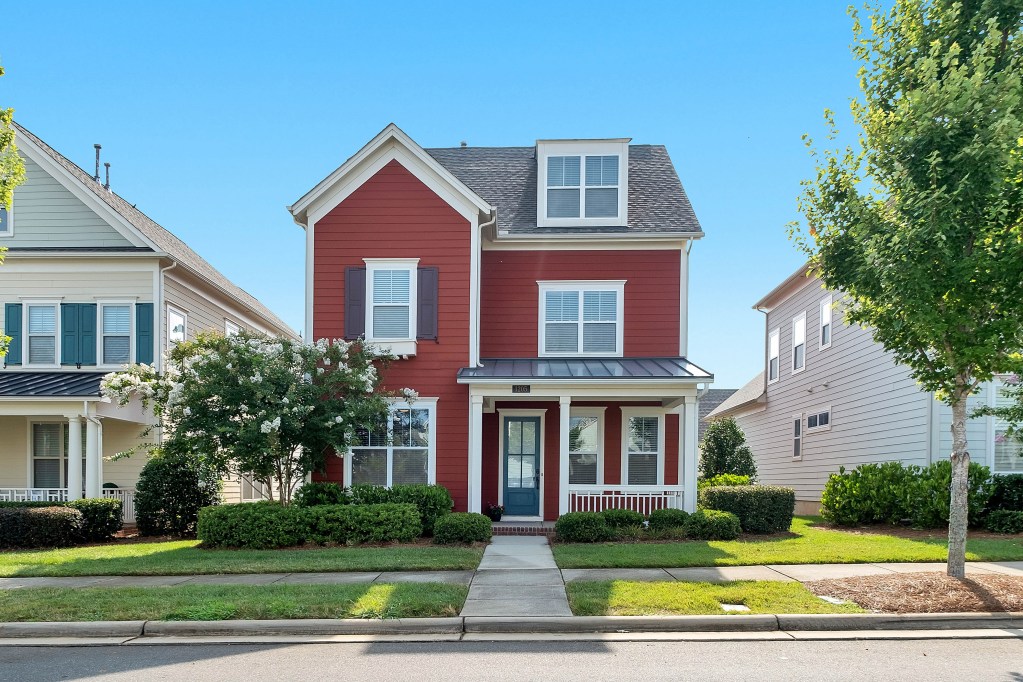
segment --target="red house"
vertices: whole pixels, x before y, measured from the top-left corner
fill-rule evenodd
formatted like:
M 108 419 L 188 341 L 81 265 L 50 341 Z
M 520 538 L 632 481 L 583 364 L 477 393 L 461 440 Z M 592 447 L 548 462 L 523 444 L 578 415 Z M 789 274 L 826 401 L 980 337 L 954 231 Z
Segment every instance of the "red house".
M 411 403 L 393 403 L 392 433 L 365 433 L 360 446 L 332 462 L 324 478 L 350 484 L 438 483 L 450 489 L 458 510 L 481 511 L 489 504 L 504 504 L 507 519 L 553 519 L 569 511 L 627 507 L 646 512 L 661 506 L 695 508 L 698 400 L 713 376 L 687 360 L 688 261 L 692 243 L 704 235 L 664 146 L 630 145 L 628 139 L 538 140 L 534 146 L 425 149 L 392 124 L 288 209 L 306 232 L 306 328 L 315 338 L 365 338 L 399 356 L 383 376 L 386 388 L 413 387 L 421 397 Z

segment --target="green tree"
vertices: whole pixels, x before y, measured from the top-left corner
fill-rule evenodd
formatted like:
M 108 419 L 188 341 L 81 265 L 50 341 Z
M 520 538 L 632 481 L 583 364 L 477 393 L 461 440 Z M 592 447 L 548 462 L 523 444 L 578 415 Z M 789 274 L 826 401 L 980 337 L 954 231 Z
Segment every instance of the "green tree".
M 13 118 L 14 110 L 10 108 L 0 108 L 0 210 L 10 210 L 12 204 L 14 188 L 24 181 L 25 172 L 23 160 L 18 153 L 15 141 L 15 131 Z M 6 355 L 10 338 L 4 335 L 0 328 L 0 359 Z M 0 246 L 0 264 L 3 263 L 6 247 Z M 4 68 L 0 65 L 0 78 L 5 74 Z
M 751 481 L 755 481 L 757 473 L 754 457 L 746 442 L 744 434 L 734 419 L 729 417 L 711 422 L 707 427 L 704 438 L 700 444 L 701 456 L 699 465 L 701 478 L 705 480 L 723 474 L 749 476 Z
M 951 406 L 953 446 L 948 575 L 964 577 L 969 456 L 966 435 L 967 399 L 981 383 L 1018 362 L 1017 352 L 1023 345 L 1023 175 L 1023 82 L 1023 0 L 898 0 L 889 11 L 870 4 L 870 29 L 865 28 L 853 9 L 853 54 L 861 64 L 859 73 L 861 97 L 851 102 L 852 117 L 859 131 L 857 143 L 843 149 L 812 152 L 817 164 L 816 178 L 805 181 L 800 203 L 808 229 L 792 226 L 795 239 L 826 286 L 850 296 L 847 321 L 872 328 L 874 338 L 906 365 L 920 385 Z M 832 141 L 838 132 L 831 112 L 825 113 Z

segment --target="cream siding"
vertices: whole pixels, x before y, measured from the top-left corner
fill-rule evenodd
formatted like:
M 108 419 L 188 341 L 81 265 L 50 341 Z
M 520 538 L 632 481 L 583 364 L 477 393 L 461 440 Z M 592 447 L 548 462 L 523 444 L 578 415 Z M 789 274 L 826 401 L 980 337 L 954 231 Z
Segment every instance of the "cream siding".
M 164 274 L 164 309 L 161 313 L 161 348 L 167 348 L 167 307 L 170 306 L 187 315 L 187 339 L 192 340 L 200 331 L 215 331 L 223 334 L 225 330 L 225 320 L 229 319 L 243 329 L 274 333 L 269 327 L 255 321 L 255 317 L 233 301 L 219 294 L 213 287 L 186 273 L 170 270 Z
M 0 303 L 18 303 L 22 297 L 61 299 L 66 302 L 89 302 L 101 299 L 133 299 L 139 302 L 152 302 L 157 259 L 67 259 L 9 256 L 0 270 Z
M 26 181 L 15 189 L 12 213 L 14 217 L 14 237 L 0 237 L 0 245 L 10 247 L 130 247 L 134 245 L 64 186 L 30 159 L 25 157 Z
M 141 435 L 144 426 L 134 423 L 111 419 L 103 419 L 103 483 L 115 483 L 120 488 L 132 488 L 136 485 L 139 474 L 148 459 L 148 453 L 143 450 L 126 457 L 114 459 L 118 453 L 129 451 L 138 446 L 156 441 L 156 433 L 145 439 Z
M 23 417 L 0 417 L 0 488 L 9 487 L 27 487 L 29 483 L 29 473 L 28 469 L 29 455 L 28 430 L 28 420 Z

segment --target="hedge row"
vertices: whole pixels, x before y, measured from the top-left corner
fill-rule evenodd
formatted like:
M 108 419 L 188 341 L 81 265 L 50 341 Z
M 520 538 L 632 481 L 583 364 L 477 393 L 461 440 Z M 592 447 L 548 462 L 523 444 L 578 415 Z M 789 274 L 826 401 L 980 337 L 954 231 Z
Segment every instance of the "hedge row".
M 274 502 L 251 503 L 213 506 L 200 509 L 196 536 L 207 546 L 259 549 L 270 549 L 312 543 L 324 545 L 352 545 L 371 542 L 407 542 L 421 536 L 422 529 L 419 510 L 412 504 L 322 505 L 310 507 L 286 507 Z
M 707 486 L 699 491 L 699 503 L 702 508 L 730 512 L 738 518 L 743 531 L 749 533 L 771 533 L 788 531 L 792 522 L 795 504 L 795 494 L 792 488 L 762 485 Z
M 651 513 L 649 520 L 649 530 L 657 532 L 672 532 L 694 540 L 732 540 L 739 536 L 741 528 L 738 518 L 732 513 L 714 510 L 699 510 L 692 514 L 676 509 L 660 509 Z M 560 541 L 585 543 L 610 541 L 628 531 L 638 534 L 643 516 L 632 511 L 640 521 L 634 525 L 630 522 L 636 518 L 620 512 L 624 510 L 607 510 L 603 512 L 573 512 L 560 516 L 555 525 L 556 536 Z M 632 519 L 627 523 L 622 523 L 627 519 Z
M 453 501 L 449 491 L 445 487 L 437 485 L 409 484 L 400 484 L 389 487 L 362 484 L 346 489 L 336 483 L 324 482 L 311 482 L 303 485 L 294 493 L 293 502 L 295 506 L 305 508 L 326 505 L 359 505 L 393 503 L 400 504 L 414 504 L 418 509 L 423 530 L 427 535 L 432 533 L 438 519 L 451 512 Z
M 61 547 L 90 542 L 106 541 L 122 528 L 122 504 L 120 500 L 109 498 L 88 498 L 64 502 L 0 502 L 0 547 Z M 53 513 L 45 513 L 45 510 L 63 510 Z

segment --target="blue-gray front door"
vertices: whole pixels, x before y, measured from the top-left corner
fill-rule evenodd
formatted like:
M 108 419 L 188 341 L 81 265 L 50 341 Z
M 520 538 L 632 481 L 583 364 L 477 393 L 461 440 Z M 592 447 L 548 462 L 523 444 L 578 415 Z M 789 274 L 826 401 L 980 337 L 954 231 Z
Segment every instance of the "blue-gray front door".
M 505 514 L 512 516 L 539 516 L 540 417 L 508 417 L 504 418 L 504 432 L 503 436 L 504 448 L 504 486 L 503 495 Z

